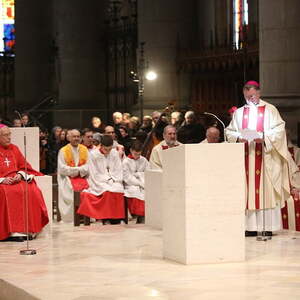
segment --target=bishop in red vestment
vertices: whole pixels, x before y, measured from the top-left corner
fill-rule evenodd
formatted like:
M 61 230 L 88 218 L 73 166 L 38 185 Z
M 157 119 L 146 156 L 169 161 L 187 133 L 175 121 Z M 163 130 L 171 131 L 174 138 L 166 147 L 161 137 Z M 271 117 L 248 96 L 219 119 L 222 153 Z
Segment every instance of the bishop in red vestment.
M 39 233 L 48 222 L 48 216 L 46 206 L 41 192 L 33 179 L 34 175 L 39 176 L 44 175 L 36 171 L 27 163 L 27 177 L 25 172 L 25 161 L 24 157 L 17 146 L 10 143 L 11 141 L 11 132 L 7 126 L 0 124 L 0 240 L 6 239 L 14 233 L 26 233 L 26 228 L 25 199 L 25 194 L 26 186 L 25 179 L 27 178 L 28 184 L 28 209 L 29 213 L 28 224 L 28 233 Z

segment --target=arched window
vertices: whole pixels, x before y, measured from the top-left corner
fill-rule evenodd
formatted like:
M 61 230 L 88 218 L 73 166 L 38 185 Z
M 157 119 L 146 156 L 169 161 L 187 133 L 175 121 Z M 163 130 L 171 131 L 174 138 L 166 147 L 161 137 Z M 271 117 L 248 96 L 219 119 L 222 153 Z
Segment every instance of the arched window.
M 234 46 L 237 50 L 238 49 L 242 48 L 243 36 L 244 33 L 243 28 L 248 25 L 248 0 L 233 0 L 233 19 L 234 17 L 233 24 L 234 24 L 233 29 L 233 38 Z
M 15 0 L 0 0 L 0 51 L 10 51 L 14 49 L 15 41 L 15 28 L 14 24 L 15 14 L 15 9 L 14 4 Z

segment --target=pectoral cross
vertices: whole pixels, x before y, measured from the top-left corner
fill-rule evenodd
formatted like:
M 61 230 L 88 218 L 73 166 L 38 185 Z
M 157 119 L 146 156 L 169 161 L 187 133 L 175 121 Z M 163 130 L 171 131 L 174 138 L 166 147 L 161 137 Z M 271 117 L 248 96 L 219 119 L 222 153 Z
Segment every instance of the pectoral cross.
M 4 161 L 4 164 L 5 162 L 8 168 L 11 161 L 7 159 L 9 158 L 6 157 Z

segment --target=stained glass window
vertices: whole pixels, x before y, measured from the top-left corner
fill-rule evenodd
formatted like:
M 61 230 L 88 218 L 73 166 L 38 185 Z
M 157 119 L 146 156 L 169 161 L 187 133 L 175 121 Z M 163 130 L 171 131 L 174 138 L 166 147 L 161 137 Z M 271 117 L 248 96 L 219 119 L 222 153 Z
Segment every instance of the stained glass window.
M 1 16 L 0 23 L 0 51 L 10 51 L 14 49 L 15 41 L 15 24 L 14 26 L 15 13 L 14 4 L 15 0 L 0 0 L 0 18 Z
M 233 0 L 233 11 L 234 23 L 233 34 L 234 44 L 235 48 L 239 49 L 242 47 L 243 35 L 243 27 L 247 25 L 248 25 L 248 0 Z

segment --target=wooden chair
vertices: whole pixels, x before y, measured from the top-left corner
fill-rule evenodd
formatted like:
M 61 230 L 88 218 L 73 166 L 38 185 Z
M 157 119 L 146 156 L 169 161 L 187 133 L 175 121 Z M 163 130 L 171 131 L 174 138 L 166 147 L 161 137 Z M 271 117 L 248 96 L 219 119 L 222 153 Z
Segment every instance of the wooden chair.
M 56 216 L 57 223 L 61 221 L 61 217 L 59 209 L 59 202 L 58 191 L 57 174 L 52 174 L 53 181 L 52 182 L 52 189 L 53 197 L 52 201 L 53 205 L 52 204 L 52 209 L 53 215 L 52 213 L 53 219 L 54 220 Z
M 76 213 L 80 205 L 80 192 L 74 192 L 74 226 L 80 226 L 81 222 L 82 223 L 86 226 L 89 226 L 90 224 L 90 218 Z
M 125 218 L 122 220 L 126 223 L 124 224 L 128 224 L 128 204 L 127 197 L 124 196 L 124 204 L 125 214 Z

